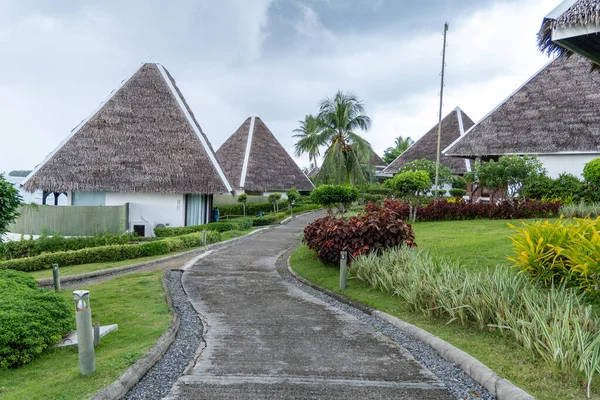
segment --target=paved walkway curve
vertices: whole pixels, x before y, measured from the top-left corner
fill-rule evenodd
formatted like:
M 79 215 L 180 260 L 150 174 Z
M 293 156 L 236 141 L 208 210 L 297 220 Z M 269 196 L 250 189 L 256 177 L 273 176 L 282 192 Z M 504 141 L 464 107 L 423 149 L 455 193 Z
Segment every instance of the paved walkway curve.
M 284 281 L 276 271 L 276 262 L 279 256 L 294 245 L 304 226 L 314 218 L 314 214 L 301 215 L 291 223 L 268 231 L 242 243 L 215 252 L 199 261 L 183 274 L 183 285 L 190 300 L 205 324 L 204 347 L 192 370 L 177 381 L 168 399 L 355 399 L 435 399 L 442 400 L 454 398 L 436 377 L 414 360 L 409 353 L 386 337 L 347 313 L 331 306 Z

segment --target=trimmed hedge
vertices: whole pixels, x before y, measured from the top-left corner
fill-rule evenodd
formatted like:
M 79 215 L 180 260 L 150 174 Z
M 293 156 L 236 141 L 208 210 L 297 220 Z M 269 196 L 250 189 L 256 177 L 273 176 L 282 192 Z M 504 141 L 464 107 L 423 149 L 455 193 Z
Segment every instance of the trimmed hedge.
M 69 331 L 74 326 L 74 320 L 71 303 L 57 293 L 39 289 L 36 280 L 28 274 L 7 270 L 0 270 L 0 334 L 0 370 L 28 363 L 39 355 L 51 345 L 59 341 L 64 333 Z
M 120 235 L 107 233 L 103 235 L 98 235 L 90 237 L 76 237 L 66 238 L 58 235 L 46 236 L 42 236 L 35 240 L 31 238 L 18 241 L 5 242 L 1 249 L 0 258 L 12 259 L 36 256 L 42 253 L 75 250 L 102 246 L 113 245 L 126 244 L 133 241 L 140 241 L 146 239 L 137 237 L 135 234 L 122 234 Z
M 268 202 L 259 202 L 255 203 L 246 203 L 246 217 L 254 217 L 258 216 L 261 210 L 265 214 L 273 211 L 273 205 Z M 214 208 L 218 208 L 220 213 L 220 217 L 227 216 L 238 216 L 243 215 L 243 204 L 228 204 L 226 205 L 215 205 Z M 288 200 L 279 200 L 279 210 L 287 209 L 288 205 Z
M 62 266 L 78 265 L 91 263 L 112 262 L 165 254 L 174 251 L 182 250 L 202 245 L 202 233 L 200 232 L 174 238 L 170 238 L 139 244 L 115 245 L 97 247 L 72 251 L 52 253 L 46 253 L 33 257 L 8 260 L 0 262 L 0 269 L 12 269 L 20 271 L 33 271 L 51 268 L 52 264 L 58 264 Z M 221 240 L 220 232 L 207 231 L 207 245 Z
M 245 230 L 252 227 L 252 218 L 239 218 L 221 222 L 215 222 L 206 224 L 181 227 L 175 227 L 155 228 L 154 232 L 157 237 L 170 237 L 183 235 L 195 232 L 200 232 L 206 229 L 211 231 L 222 232 L 233 230 Z
M 416 217 L 418 221 L 468 220 L 477 219 L 516 219 L 557 217 L 560 211 L 561 203 L 557 201 L 551 202 L 545 202 L 534 200 L 506 200 L 496 204 L 492 203 L 473 203 L 462 201 L 458 201 L 454 202 L 446 200 L 440 200 L 432 201 L 426 205 L 417 207 Z M 392 210 L 402 218 L 407 219 L 409 216 L 410 208 L 409 204 L 394 199 L 386 198 L 384 201 L 384 207 Z M 374 203 L 370 203 L 364 208 L 367 212 L 374 208 L 379 207 Z

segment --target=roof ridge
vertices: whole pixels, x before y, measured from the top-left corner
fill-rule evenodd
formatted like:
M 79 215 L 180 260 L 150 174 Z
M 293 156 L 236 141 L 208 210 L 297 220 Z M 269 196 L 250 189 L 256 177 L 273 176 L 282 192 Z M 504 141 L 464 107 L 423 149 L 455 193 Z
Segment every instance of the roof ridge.
M 239 184 L 240 188 L 244 188 L 247 173 L 247 169 L 249 160 L 253 137 L 255 120 L 257 116 L 250 116 L 250 124 L 249 128 L 246 146 L 240 179 L 240 183 Z

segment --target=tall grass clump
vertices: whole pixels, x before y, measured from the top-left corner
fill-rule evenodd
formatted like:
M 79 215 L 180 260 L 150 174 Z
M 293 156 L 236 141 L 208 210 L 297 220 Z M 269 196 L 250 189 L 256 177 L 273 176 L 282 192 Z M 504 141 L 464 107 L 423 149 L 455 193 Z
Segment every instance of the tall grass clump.
M 575 203 L 569 204 L 562 206 L 560 211 L 563 216 L 567 218 L 595 218 L 600 216 L 600 203 L 587 203 L 581 202 L 576 204 Z
M 489 272 L 473 272 L 461 267 L 457 262 L 448 259 L 435 257 L 424 251 L 402 247 L 388 250 L 377 254 L 373 253 L 356 257 L 350 266 L 350 274 L 368 285 L 403 299 L 412 311 L 466 325 L 472 325 L 481 330 L 498 330 L 513 337 L 520 344 L 534 355 L 543 359 L 559 369 L 585 378 L 588 398 L 594 374 L 600 371 L 600 320 L 596 318 L 590 305 L 586 304 L 582 294 L 564 287 L 552 285 L 547 289 L 532 283 L 524 276 L 515 274 L 505 268 L 499 267 Z

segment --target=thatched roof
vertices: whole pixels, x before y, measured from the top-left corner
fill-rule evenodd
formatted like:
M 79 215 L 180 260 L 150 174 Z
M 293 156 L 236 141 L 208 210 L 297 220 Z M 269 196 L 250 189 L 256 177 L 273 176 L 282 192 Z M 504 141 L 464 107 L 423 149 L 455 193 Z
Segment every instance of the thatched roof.
M 160 193 L 221 193 L 231 191 L 231 187 L 218 164 L 213 150 L 176 85 L 174 80 L 162 65 L 146 63 L 134 74 L 122 83 L 97 110 L 79 124 L 71 133 L 33 172 L 23 184 L 27 191 L 44 190 L 56 192 L 75 191 L 147 192 Z
M 314 186 L 260 118 L 252 116 L 248 118 L 223 144 L 216 153 L 218 161 L 235 189 L 241 189 L 248 191 L 266 192 L 287 190 L 294 187 L 301 191 L 311 191 Z
M 445 155 L 471 158 L 514 154 L 547 154 L 563 152 L 587 153 L 600 151 L 600 79 L 597 74 L 589 74 L 588 61 L 574 54 L 571 58 L 560 57 L 554 60 L 537 73 L 508 98 L 477 123 L 461 138 L 444 150 Z
M 582 55 L 591 60 L 592 70 L 600 70 L 598 63 L 600 59 L 600 38 L 597 34 L 600 30 L 600 0 L 565 0 L 544 18 L 540 29 L 537 35 L 539 49 L 549 55 L 570 56 L 575 53 Z M 573 28 L 570 33 L 564 31 Z
M 396 174 L 401 167 L 410 162 L 424 158 L 436 163 L 438 124 L 435 124 L 426 134 L 413 144 L 382 171 L 386 174 Z M 466 132 L 474 123 L 458 106 L 452 112 L 442 119 L 441 124 L 441 140 L 440 149 L 442 150 Z M 450 168 L 453 174 L 457 174 L 462 175 L 469 171 L 471 163 L 467 160 L 449 157 L 440 154 L 440 164 Z
M 370 164 L 377 167 L 383 167 L 387 166 L 387 164 L 377 153 L 373 152 L 371 157 L 370 160 Z

